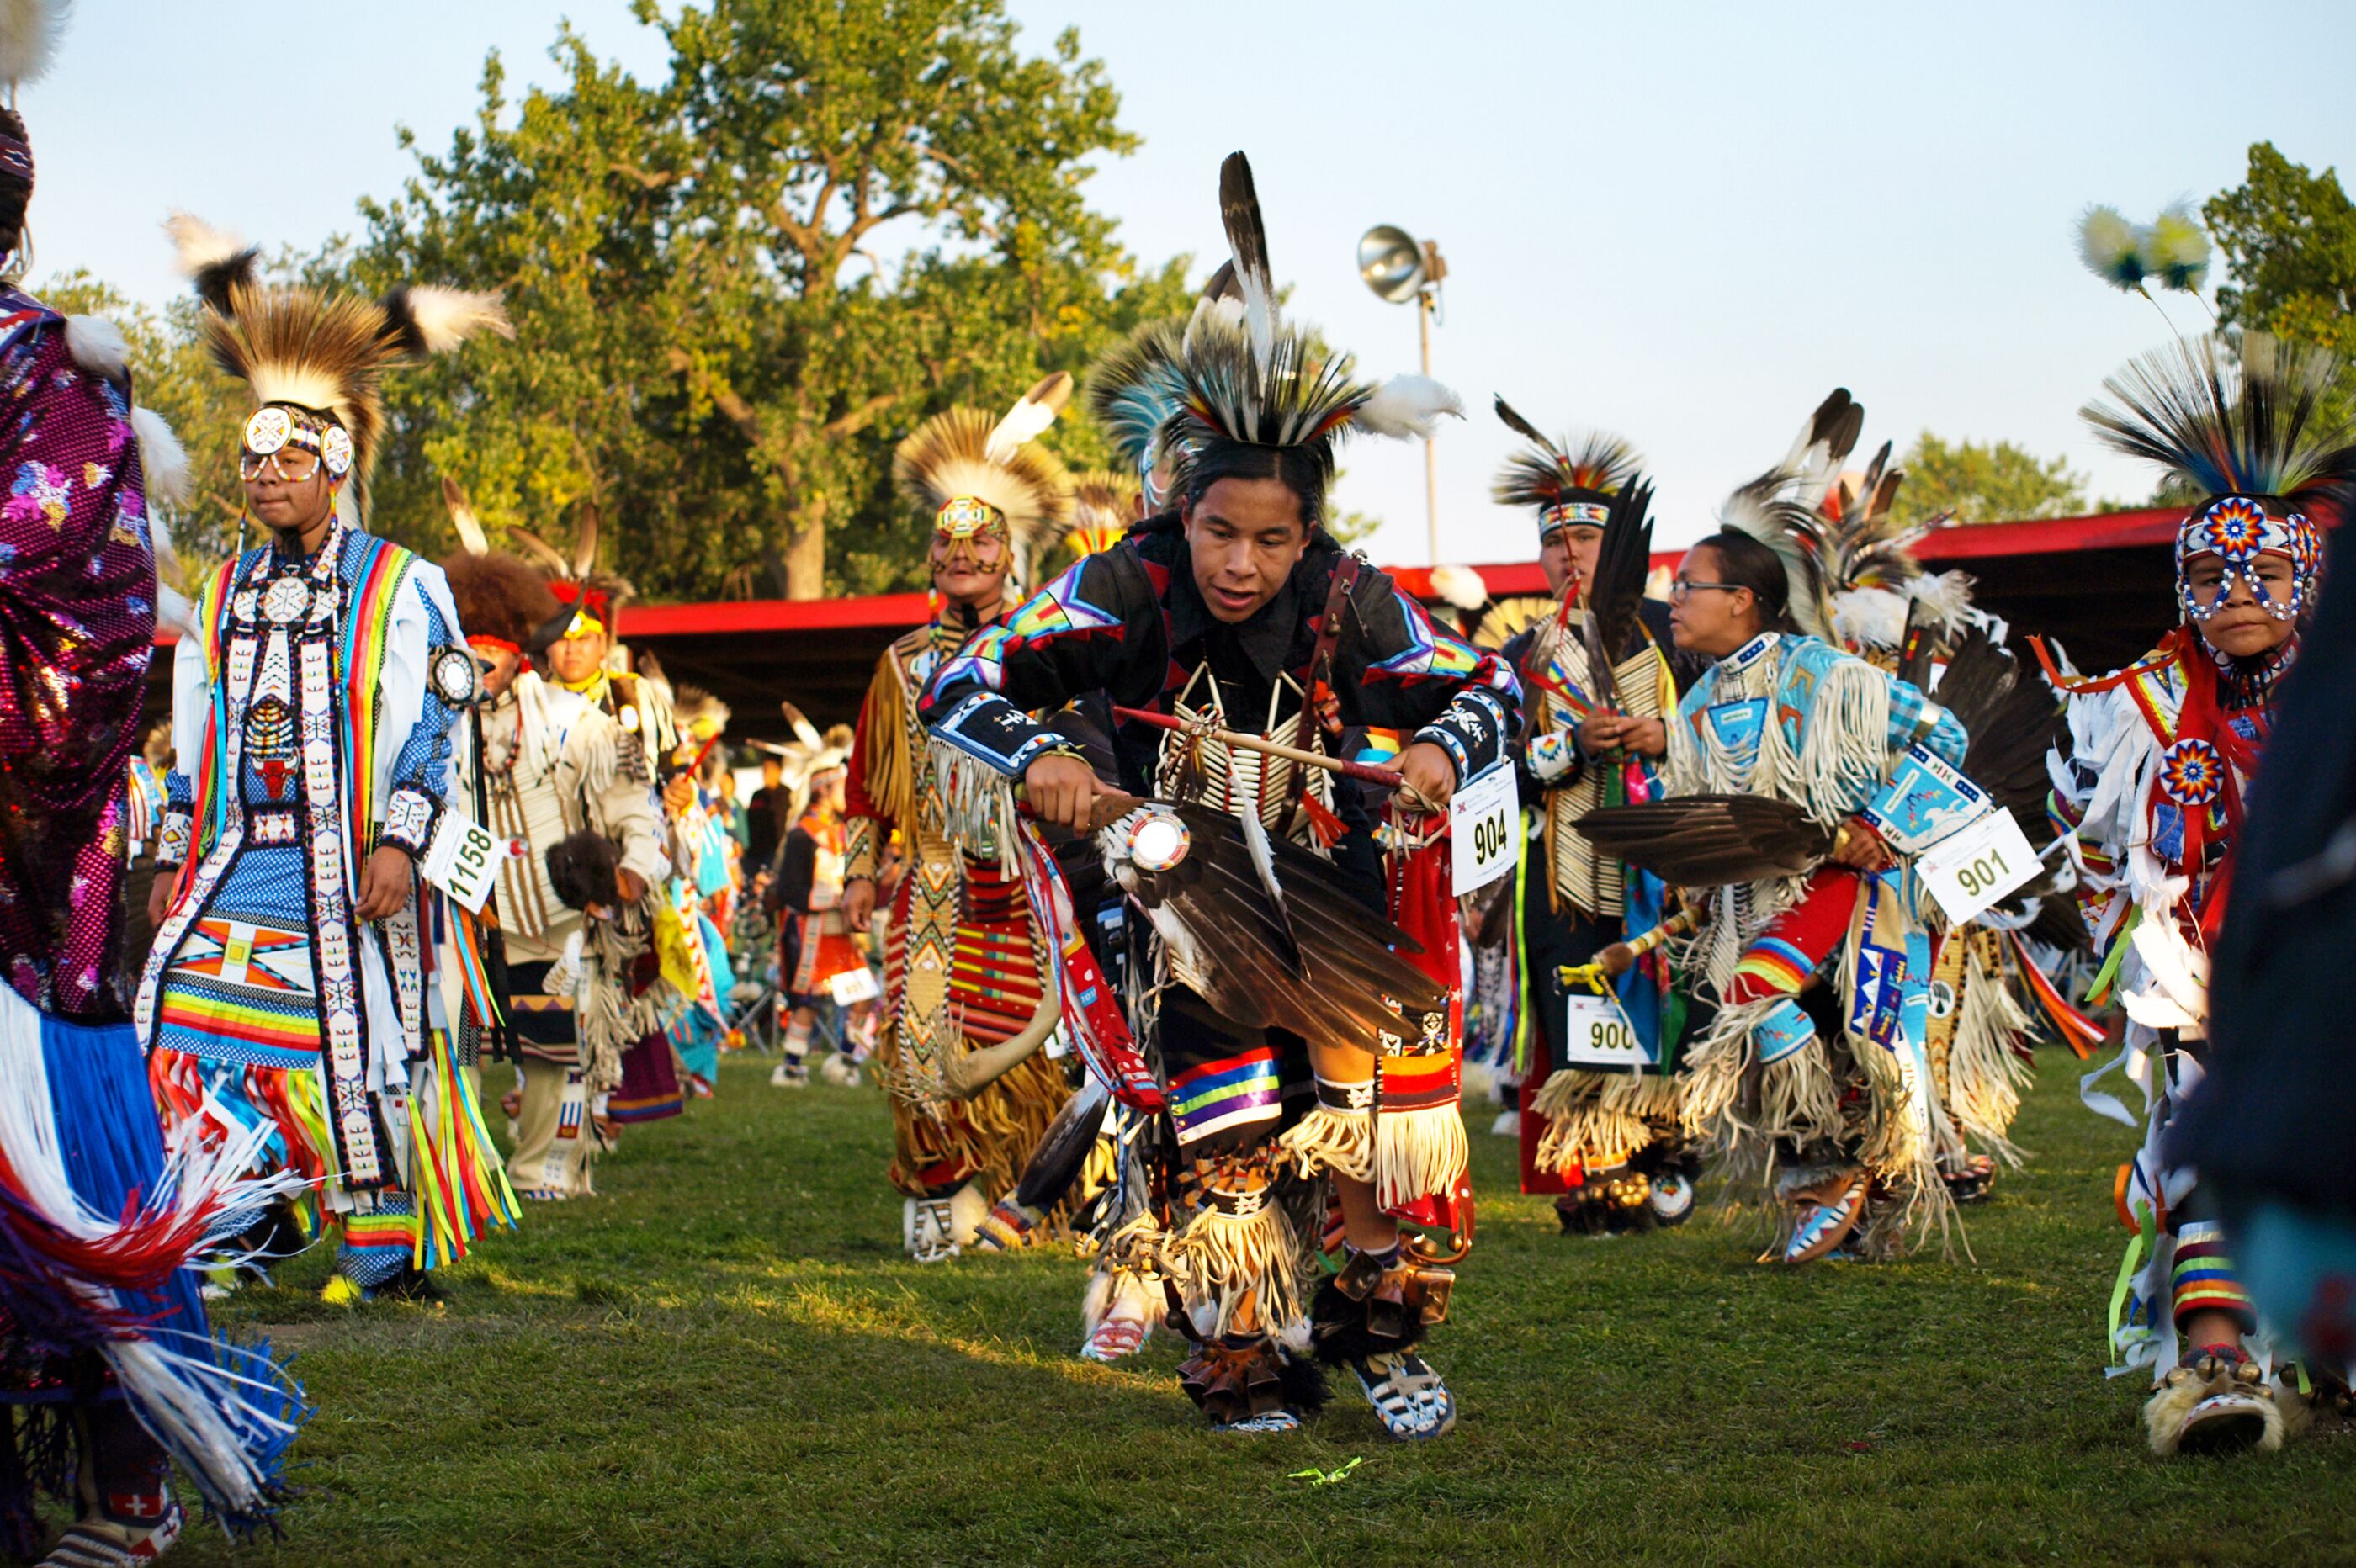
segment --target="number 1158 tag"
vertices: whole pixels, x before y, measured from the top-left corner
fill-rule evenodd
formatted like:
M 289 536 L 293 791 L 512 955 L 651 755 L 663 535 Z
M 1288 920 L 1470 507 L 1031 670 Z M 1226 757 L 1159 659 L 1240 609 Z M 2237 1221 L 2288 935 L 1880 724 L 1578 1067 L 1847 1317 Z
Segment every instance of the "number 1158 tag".
M 1449 802 L 1453 893 L 1461 897 L 1510 872 L 1517 860 L 1518 795 L 1513 768 L 1501 763 L 1459 789 Z

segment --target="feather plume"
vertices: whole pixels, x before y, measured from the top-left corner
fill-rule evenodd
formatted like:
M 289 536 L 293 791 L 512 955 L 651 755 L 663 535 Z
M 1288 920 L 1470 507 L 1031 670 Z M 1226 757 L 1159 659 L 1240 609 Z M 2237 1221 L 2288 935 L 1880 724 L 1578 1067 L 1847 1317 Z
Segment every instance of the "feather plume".
M 476 556 L 488 555 L 490 548 L 487 537 L 466 493 L 456 481 L 445 475 L 441 479 L 441 491 L 455 530 L 466 553 Z
M 2147 230 L 2145 257 L 2152 274 L 2167 288 L 2197 293 L 2205 279 L 2211 256 L 2210 240 L 2184 200 L 2180 199 L 2165 207 Z
M 1837 388 L 1817 408 L 1801 430 L 1781 467 L 1795 477 L 1794 498 L 1811 508 L 1818 505 L 1835 480 L 1861 432 L 1864 411 L 1846 388 Z
M 16 87 L 39 80 L 54 62 L 58 41 L 71 18 L 72 0 L 0 0 L 0 78 Z
M 2049 790 L 2047 754 L 2067 735 L 2060 696 L 2043 679 L 2023 680 L 2018 659 L 1976 627 L 1951 654 L 1933 697 L 1962 723 L 1969 738 L 1962 769 L 1999 806 L 2011 812 L 2035 844 L 2050 843 L 2054 832 L 2044 807 Z
M 83 370 L 110 381 L 121 383 L 128 368 L 128 345 L 120 326 L 109 318 L 92 315 L 67 316 L 64 326 L 65 337 L 70 354 Z
M 1823 528 L 1823 572 L 1827 592 L 1836 600 L 1858 589 L 1900 592 L 1922 572 L 1910 547 L 1928 530 L 1928 524 L 1906 526 L 1896 523 L 1892 507 L 1904 475 L 1890 465 L 1891 447 L 1886 442 L 1870 462 L 1853 496 L 1845 496 L 1837 511 Z
M 1064 541 L 1076 559 L 1108 548 L 1120 539 L 1137 519 L 1141 491 L 1141 480 L 1130 475 L 1094 469 L 1075 476 L 1072 499 L 1071 528 Z
M 816 749 L 824 745 L 821 734 L 802 710 L 788 699 L 780 699 L 780 708 L 799 742 L 808 747 Z
M 992 461 L 1005 462 L 1021 446 L 1043 434 L 1069 400 L 1075 383 L 1067 372 L 1056 371 L 1036 382 L 1001 421 L 990 436 L 986 455 Z
M 1263 379 L 1273 373 L 1278 326 L 1277 302 L 1262 216 L 1248 157 L 1238 150 L 1223 161 L 1220 181 L 1221 219 L 1229 244 L 1253 357 Z
M 2168 345 L 2138 357 L 2104 383 L 2114 402 L 2089 402 L 2080 411 L 2104 445 L 2156 463 L 2178 475 L 2201 495 L 2291 498 L 2356 472 L 2356 424 L 2335 410 L 2347 402 L 2329 395 L 2345 381 L 2343 363 L 2328 349 L 2252 331 L 2234 342 L 2218 334 Z
M 164 226 L 174 245 L 177 269 L 192 282 L 201 301 L 218 312 L 230 313 L 230 290 L 253 286 L 259 264 L 259 248 L 249 245 L 230 231 L 219 229 L 186 211 L 173 210 Z
M 1175 368 L 1184 331 L 1176 321 L 1155 321 L 1143 325 L 1098 358 L 1088 373 L 1086 394 L 1087 411 L 1128 466 L 1142 473 L 1154 465 L 1162 428 L 1180 409 L 1184 384 Z
M 1462 400 L 1453 389 L 1430 378 L 1419 375 L 1398 375 L 1381 383 L 1356 415 L 1355 424 L 1369 433 L 1396 440 L 1432 439 L 1442 418 L 1464 418 Z
M 575 534 L 572 561 L 572 575 L 576 581 L 588 581 L 594 570 L 601 531 L 601 512 L 594 500 L 584 499 L 581 502 L 575 522 Z
M 1452 389 L 1432 379 L 1418 375 L 1399 375 L 1382 383 L 1358 410 L 1353 424 L 1371 434 L 1397 440 L 1429 440 L 1435 434 L 1442 417 L 1463 418 L 1462 400 Z
M 533 531 L 519 525 L 510 525 L 507 531 L 508 542 L 519 548 L 544 570 L 560 581 L 573 581 L 570 560 Z
M 190 465 L 185 448 L 168 422 L 154 410 L 140 405 L 133 409 L 130 420 L 140 454 L 146 495 L 150 500 L 177 505 L 186 500 L 188 490 Z
M 1471 638 L 1478 646 L 1493 650 L 1502 648 L 1509 640 L 1557 613 L 1561 606 L 1552 597 L 1538 595 L 1517 595 L 1492 603 L 1473 628 Z
M 1597 564 L 1585 591 L 1590 677 L 1601 687 L 1610 687 L 1609 672 L 1627 656 L 1639 636 L 1641 605 L 1649 571 L 1653 523 L 1648 512 L 1653 488 L 1643 480 L 1632 480 L 1613 497 L 1598 551 Z M 1598 700 L 1616 707 L 1616 693 L 1605 691 Z
M 1430 585 L 1433 592 L 1456 609 L 1469 613 L 1480 610 L 1489 600 L 1488 587 L 1478 572 L 1469 567 L 1456 564 L 1445 564 L 1433 567 L 1430 573 Z
M 1288 839 L 1262 837 L 1255 846 L 1238 818 L 1204 806 L 1156 803 L 1183 819 L 1191 836 L 1186 858 L 1163 871 L 1147 871 L 1127 859 L 1116 826 L 1098 837 L 1107 867 L 1168 947 L 1183 980 L 1222 1017 L 1253 1027 L 1287 1029 L 1318 1048 L 1352 1043 L 1360 1051 L 1381 1033 L 1415 1040 L 1446 1013 L 1446 992 L 1399 955 L 1418 951 L 1404 933 L 1368 912 L 1338 884 L 1332 865 Z M 1269 889 L 1271 881 L 1282 884 L 1280 913 Z M 1266 873 L 1256 861 L 1256 850 L 1266 855 Z
M 1723 526 L 1751 536 L 1774 550 L 1785 569 L 1791 614 L 1803 634 L 1829 639 L 1832 635 L 1833 612 L 1822 569 L 1822 520 L 1813 507 L 1796 499 L 1799 482 L 1794 475 L 1778 467 L 1738 488 L 1722 507 L 1719 518 Z
M 2139 290 L 2150 269 L 2143 253 L 2148 232 L 2128 222 L 2116 208 L 2096 204 L 2086 208 L 2078 224 L 2078 244 L 2081 260 L 2094 274 L 2126 293 Z

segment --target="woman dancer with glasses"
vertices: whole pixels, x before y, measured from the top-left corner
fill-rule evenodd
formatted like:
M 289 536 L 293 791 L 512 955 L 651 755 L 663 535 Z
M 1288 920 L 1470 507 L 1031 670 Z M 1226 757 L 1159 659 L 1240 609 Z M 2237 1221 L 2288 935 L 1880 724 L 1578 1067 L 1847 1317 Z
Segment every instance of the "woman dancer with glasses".
M 1950 1198 L 1939 1177 L 1924 1040 L 1929 943 L 1902 858 L 1868 819 L 1910 748 L 1951 770 L 1964 763 L 1965 729 L 1912 685 L 1842 651 L 1831 640 L 1831 608 L 1816 550 L 1821 503 L 1861 424 L 1861 411 L 1842 390 L 1822 404 L 1787 459 L 1730 496 L 1722 528 L 1690 549 L 1673 583 L 1669 623 L 1677 649 L 1714 660 L 1668 718 L 1601 720 L 1597 741 L 1659 759 L 1670 795 L 1766 796 L 1789 805 L 1800 848 L 1707 893 L 1707 923 L 1683 958 L 1700 1001 L 1716 1006 L 1686 1051 L 1686 1125 L 1772 1171 L 1785 1224 L 1774 1256 L 1796 1264 L 1836 1254 L 1879 1256 L 1895 1252 L 1909 1227 L 1944 1220 Z

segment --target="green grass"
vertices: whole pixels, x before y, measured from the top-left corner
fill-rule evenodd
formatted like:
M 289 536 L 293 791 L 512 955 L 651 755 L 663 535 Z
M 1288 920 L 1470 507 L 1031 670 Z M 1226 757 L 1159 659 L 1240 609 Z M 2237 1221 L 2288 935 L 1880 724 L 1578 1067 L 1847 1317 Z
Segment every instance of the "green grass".
M 757 1063 L 724 1069 L 721 1098 L 629 1138 L 599 1169 L 600 1200 L 538 1208 L 445 1278 L 445 1302 L 330 1309 L 316 1301 L 322 1255 L 286 1267 L 282 1290 L 241 1293 L 219 1317 L 294 1352 L 317 1411 L 297 1449 L 301 1487 L 281 1541 L 232 1553 L 216 1532 L 194 1531 L 176 1563 L 1727 1563 L 2319 1562 L 2356 1557 L 2346 1438 L 2309 1437 L 2279 1456 L 2160 1463 L 2141 1445 L 2142 1380 L 2101 1377 L 2102 1311 L 2122 1241 L 2108 1190 L 2128 1136 L 2077 1107 L 2070 1059 L 2051 1055 L 2018 1133 L 2039 1157 L 1970 1218 L 1977 1261 L 1782 1270 L 1753 1264 L 1763 1221 L 1712 1201 L 1682 1232 L 1610 1243 L 1559 1238 L 1547 1200 L 1515 1195 L 1507 1143 L 1475 1134 L 1482 1235 L 1431 1353 L 1462 1401 L 1459 1430 L 1437 1444 L 1391 1445 L 1353 1392 L 1298 1435 L 1252 1439 L 1210 1435 L 1175 1386 L 1171 1339 L 1119 1371 L 1073 1358 L 1083 1264 L 1060 1253 L 916 1267 L 899 1251 L 899 1200 L 884 1181 L 888 1121 L 876 1090 L 769 1091 Z M 1333 1486 L 1289 1477 L 1365 1459 Z

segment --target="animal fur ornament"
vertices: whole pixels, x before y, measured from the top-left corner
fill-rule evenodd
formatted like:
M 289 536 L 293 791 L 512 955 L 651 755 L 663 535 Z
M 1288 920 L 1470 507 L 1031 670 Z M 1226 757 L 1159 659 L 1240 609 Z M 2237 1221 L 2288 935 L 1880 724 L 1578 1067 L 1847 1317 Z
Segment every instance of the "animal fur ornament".
M 348 437 L 351 485 L 339 494 L 338 507 L 351 525 L 365 525 L 370 474 L 383 430 L 381 379 L 386 370 L 452 350 L 478 331 L 513 337 L 498 294 L 428 286 L 400 286 L 376 301 L 355 295 L 327 296 L 307 287 L 265 285 L 259 277 L 260 251 L 183 211 L 166 220 L 182 272 L 192 280 L 205 309 L 200 332 L 207 349 L 220 369 L 250 384 L 258 408 L 283 407 L 299 412 L 298 427 L 332 425 Z

